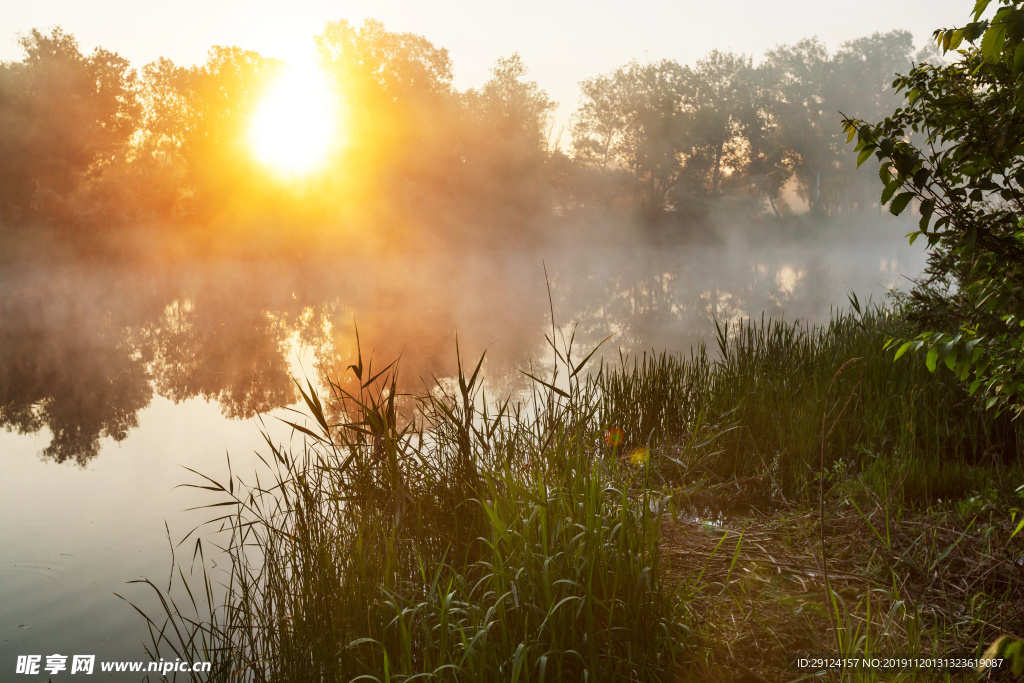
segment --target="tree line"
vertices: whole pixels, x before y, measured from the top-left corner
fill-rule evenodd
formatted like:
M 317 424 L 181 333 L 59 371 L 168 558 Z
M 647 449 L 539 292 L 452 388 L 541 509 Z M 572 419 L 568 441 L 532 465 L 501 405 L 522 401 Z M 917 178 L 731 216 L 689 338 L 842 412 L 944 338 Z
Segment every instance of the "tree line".
M 432 234 L 485 239 L 550 224 L 551 217 L 593 211 L 630 215 L 649 224 L 683 224 L 702 220 L 716 206 L 727 205 L 747 214 L 785 216 L 802 207 L 821 217 L 850 213 L 873 205 L 870 184 L 844 149 L 840 114 L 876 121 L 894 108 L 889 86 L 895 74 L 937 54 L 914 54 L 911 34 L 899 30 L 849 41 L 832 53 L 817 38 L 777 47 L 756 64 L 751 56 L 715 50 L 691 66 L 671 61 L 634 62 L 582 82 L 580 102 L 566 131 L 553 130 L 555 104 L 528 73 L 518 54 L 498 60 L 485 84 L 461 92 L 454 85 L 449 53 L 415 34 L 391 32 L 372 19 L 357 27 L 346 21 L 329 22 L 315 40 L 317 57 L 339 100 L 345 144 L 334 153 L 326 170 L 299 182 L 285 183 L 254 161 L 248 136 L 249 118 L 284 63 L 238 47 L 212 47 L 205 62 L 189 68 L 162 58 L 139 69 L 103 47 L 85 55 L 73 36 L 59 28 L 21 35 L 22 60 L 0 63 L 0 227 L 49 224 L 71 229 L 157 222 L 208 226 L 250 220 L 360 223 L 380 227 L 414 224 Z

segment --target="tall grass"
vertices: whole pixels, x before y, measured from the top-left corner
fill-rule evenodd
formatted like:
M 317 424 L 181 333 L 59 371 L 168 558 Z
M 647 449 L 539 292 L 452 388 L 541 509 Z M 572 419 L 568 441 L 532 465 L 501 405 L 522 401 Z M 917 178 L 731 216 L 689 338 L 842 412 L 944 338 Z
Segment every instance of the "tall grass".
M 394 365 L 376 373 L 359 361 L 351 368 L 356 389 L 331 382 L 329 402 L 322 404 L 312 386 L 300 387 L 311 420 L 290 424 L 306 438 L 297 453 L 274 445 L 268 437 L 270 480 L 246 486 L 237 480 L 222 484 L 206 478 L 201 486 L 222 496 L 210 508 L 231 510 L 216 520 L 225 524 L 230 568 L 223 602 L 209 614 L 194 600 L 187 619 L 181 604 L 166 602 L 168 620 L 155 629 L 154 655 L 214 660 L 213 680 L 280 681 L 398 681 L 424 678 L 461 681 L 668 680 L 681 661 L 685 633 L 677 600 L 671 599 L 661 570 L 660 525 L 668 503 L 646 485 L 649 468 L 625 464 L 601 439 L 597 385 L 569 362 L 567 390 L 542 380 L 528 410 L 507 403 L 490 412 L 480 394 L 481 359 L 472 372 L 460 365 L 456 392 L 446 394 L 441 383 L 419 397 L 397 394 Z M 204 576 L 207 605 L 214 599 L 216 576 Z
M 714 450 L 697 449 L 690 468 L 720 480 L 750 477 L 772 484 L 759 489 L 789 496 L 812 495 L 823 455 L 832 482 L 854 473 L 862 474 L 874 490 L 893 489 L 897 483 L 902 500 L 925 504 L 939 498 L 954 498 L 987 487 L 993 467 L 1015 462 L 1023 444 L 1020 423 L 985 410 L 980 397 L 972 397 L 951 372 L 930 373 L 920 359 L 906 356 L 895 362 L 881 348 L 888 337 L 897 333 L 900 317 L 876 306 L 860 306 L 854 298 L 850 311 L 835 311 L 828 325 L 819 327 L 762 318 L 717 326 L 717 358 L 700 346 L 687 356 L 646 354 L 605 367 L 602 388 L 602 414 L 606 420 L 618 420 L 639 440 L 655 434 L 665 441 L 676 440 L 699 424 L 730 425 L 734 428 L 722 434 Z
M 418 396 L 399 394 L 396 364 L 375 370 L 357 357 L 348 382 L 328 381 L 321 395 L 310 383 L 299 389 L 307 408 L 290 426 L 303 438 L 300 449 L 279 447 L 268 437 L 264 471 L 250 485 L 232 477 L 223 484 L 205 476 L 196 486 L 211 491 L 229 568 L 224 577 L 207 572 L 185 603 L 164 598 L 164 619 L 146 617 L 153 632 L 152 656 L 214 661 L 214 681 L 441 681 L 678 680 L 697 646 L 688 602 L 702 591 L 699 565 L 688 579 L 670 581 L 663 536 L 664 515 L 680 501 L 669 493 L 725 483 L 746 500 L 805 505 L 820 498 L 821 555 L 812 561 L 827 568 L 823 490 L 857 486 L 873 507 L 870 515 L 856 508 L 890 557 L 895 553 L 890 530 L 907 502 L 926 506 L 937 497 L 958 497 L 983 488 L 1020 452 L 1020 425 L 984 410 L 951 375 L 932 374 L 910 357 L 895 362 L 880 350 L 899 319 L 879 308 L 854 304 L 821 328 L 764 319 L 719 326 L 715 355 L 701 345 L 685 356 L 657 354 L 593 363 L 572 360 L 571 343 L 552 344 L 556 363 L 550 378 L 534 378 L 533 391 L 525 401 L 491 402 L 482 391 L 483 356 L 451 380 L 437 380 Z M 870 591 L 840 611 L 820 647 L 868 652 L 858 619 L 845 617 L 871 608 Z M 728 587 L 740 550 L 739 543 L 722 585 Z M 826 586 L 826 604 L 843 600 Z M 891 631 L 892 611 L 881 632 Z

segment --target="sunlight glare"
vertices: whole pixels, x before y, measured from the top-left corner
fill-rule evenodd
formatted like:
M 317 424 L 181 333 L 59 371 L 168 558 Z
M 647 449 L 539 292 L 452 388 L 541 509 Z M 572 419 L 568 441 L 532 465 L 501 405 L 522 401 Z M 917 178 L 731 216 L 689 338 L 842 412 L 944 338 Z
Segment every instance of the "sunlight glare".
M 292 175 L 313 171 L 325 161 L 329 150 L 335 142 L 336 122 L 336 107 L 322 71 L 311 62 L 291 64 L 271 87 L 258 106 L 249 131 L 254 152 L 259 160 L 279 172 Z

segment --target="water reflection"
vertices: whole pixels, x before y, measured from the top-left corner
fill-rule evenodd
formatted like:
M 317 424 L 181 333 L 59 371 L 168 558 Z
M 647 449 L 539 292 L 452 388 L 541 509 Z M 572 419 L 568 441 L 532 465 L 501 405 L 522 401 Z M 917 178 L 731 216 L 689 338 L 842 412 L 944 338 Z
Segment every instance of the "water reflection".
M 288 349 L 289 327 L 285 318 L 268 311 L 247 307 L 217 299 L 197 301 L 187 299 L 175 301 L 166 308 L 163 317 L 146 327 L 146 339 L 154 358 L 152 365 L 155 392 L 178 402 L 197 396 L 218 402 L 227 418 L 246 418 L 291 403 L 294 397 L 290 376 L 283 360 Z
M 198 396 L 217 403 L 226 418 L 244 418 L 293 403 L 297 396 L 291 377 L 299 371 L 339 377 L 356 354 L 354 322 L 358 322 L 363 353 L 387 362 L 401 355 L 408 388 L 421 387 L 419 377 L 444 377 L 454 373 L 456 333 L 464 353 L 488 352 L 488 376 L 512 388 L 515 374 L 505 371 L 543 357 L 543 331 L 549 328 L 548 283 L 558 323 L 576 323 L 576 343 L 585 348 L 614 333 L 606 350 L 610 355 L 646 348 L 684 350 L 714 329 L 714 321 L 762 314 L 822 321 L 851 288 L 864 298 L 896 283 L 902 273 L 919 273 L 924 258 L 901 243 L 873 241 L 840 249 L 810 246 L 749 250 L 718 246 L 665 249 L 567 249 L 543 254 L 511 251 L 474 254 L 395 255 L 374 262 L 292 266 L 261 263 L 212 264 L 154 268 L 131 266 L 82 266 L 71 269 L 6 269 L 0 276 L 0 423 L 17 433 L 50 433 L 43 458 L 84 464 L 99 453 L 104 438 L 120 442 L 138 425 L 137 416 L 157 395 L 178 403 Z
M 27 434 L 47 429 L 53 436 L 43 455 L 58 462 L 74 460 L 82 464 L 98 453 L 100 437 L 122 440 L 137 423 L 137 412 L 148 405 L 152 396 L 149 368 L 150 353 L 140 334 L 114 309 L 98 310 L 89 297 L 107 298 L 97 290 L 73 293 L 56 288 L 37 273 L 25 273 L 21 286 L 4 287 L 0 309 L 0 420 L 8 429 Z

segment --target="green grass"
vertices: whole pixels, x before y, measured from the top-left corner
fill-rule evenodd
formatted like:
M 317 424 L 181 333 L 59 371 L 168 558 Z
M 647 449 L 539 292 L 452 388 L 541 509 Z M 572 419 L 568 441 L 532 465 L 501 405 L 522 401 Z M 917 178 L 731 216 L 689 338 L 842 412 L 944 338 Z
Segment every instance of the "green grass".
M 154 657 L 213 660 L 215 681 L 585 681 L 774 679 L 796 675 L 785 660 L 798 647 L 809 653 L 871 654 L 952 647 L 976 651 L 1020 621 L 1003 608 L 1024 593 L 1010 575 L 1019 550 L 1006 527 L 1014 489 L 1022 480 L 1018 459 L 1020 424 L 985 411 L 950 374 L 931 374 L 911 357 L 895 362 L 880 349 L 899 319 L 879 308 L 854 306 L 821 328 L 764 319 L 720 327 L 715 354 L 701 347 L 684 356 L 661 354 L 599 362 L 573 359 L 571 343 L 551 343 L 556 367 L 535 382 L 529 399 L 492 401 L 483 394 L 482 359 L 416 396 L 399 395 L 396 364 L 375 370 L 358 357 L 347 380 L 300 387 L 307 409 L 291 423 L 303 446 L 290 450 L 268 440 L 265 467 L 253 481 L 200 479 L 221 530 L 214 538 L 230 559 L 225 576 L 208 570 L 196 585 L 180 570 L 181 585 L 196 588 L 175 603 L 149 582 L 165 602 L 163 618 L 149 617 Z M 730 511 L 732 528 L 683 523 L 673 514 L 687 506 Z M 651 449 L 647 462 L 632 464 L 628 456 L 637 446 Z M 605 443 L 609 427 L 624 431 L 622 444 Z M 859 672 L 842 680 L 874 680 L 879 677 Z
M 211 508 L 231 511 L 215 520 L 226 525 L 231 566 L 224 603 L 207 614 L 196 600 L 187 620 L 177 604 L 166 603 L 171 627 L 161 626 L 153 647 L 215 660 L 214 680 L 290 681 L 411 680 L 549 681 L 572 680 L 670 680 L 686 647 L 682 611 L 665 583 L 659 546 L 661 518 L 668 502 L 645 484 L 647 469 L 623 464 L 600 439 L 597 384 L 577 373 L 563 389 L 540 387 L 529 407 L 504 404 L 495 415 L 481 410 L 479 364 L 471 374 L 460 369 L 458 394 L 448 396 L 439 389 L 415 398 L 398 396 L 394 365 L 376 373 L 358 361 L 353 370 L 356 390 L 332 382 L 329 401 L 322 405 L 311 384 L 302 389 L 311 420 L 292 424 L 306 439 L 300 453 L 276 447 L 268 438 L 270 481 L 247 486 L 236 480 L 223 485 L 208 479 L 201 485 L 221 495 Z M 208 606 L 216 589 L 209 574 L 204 581 Z
M 633 439 L 643 440 L 654 434 L 663 441 L 679 441 L 697 425 L 731 426 L 710 451 L 697 449 L 688 465 L 713 479 L 754 478 L 787 497 L 816 497 L 822 459 L 829 474 L 840 478 L 861 473 L 877 491 L 900 472 L 901 495 L 906 502 L 919 505 L 964 495 L 984 487 L 993 473 L 1018 460 L 1023 430 L 1009 417 L 984 410 L 980 397 L 971 397 L 951 372 L 930 373 L 919 359 L 907 356 L 895 361 L 880 348 L 898 328 L 899 318 L 877 307 L 835 312 L 828 326 L 818 327 L 775 320 L 748 320 L 718 327 L 716 357 L 701 346 L 688 356 L 646 355 L 605 368 L 602 414 L 607 421 L 619 421 Z

